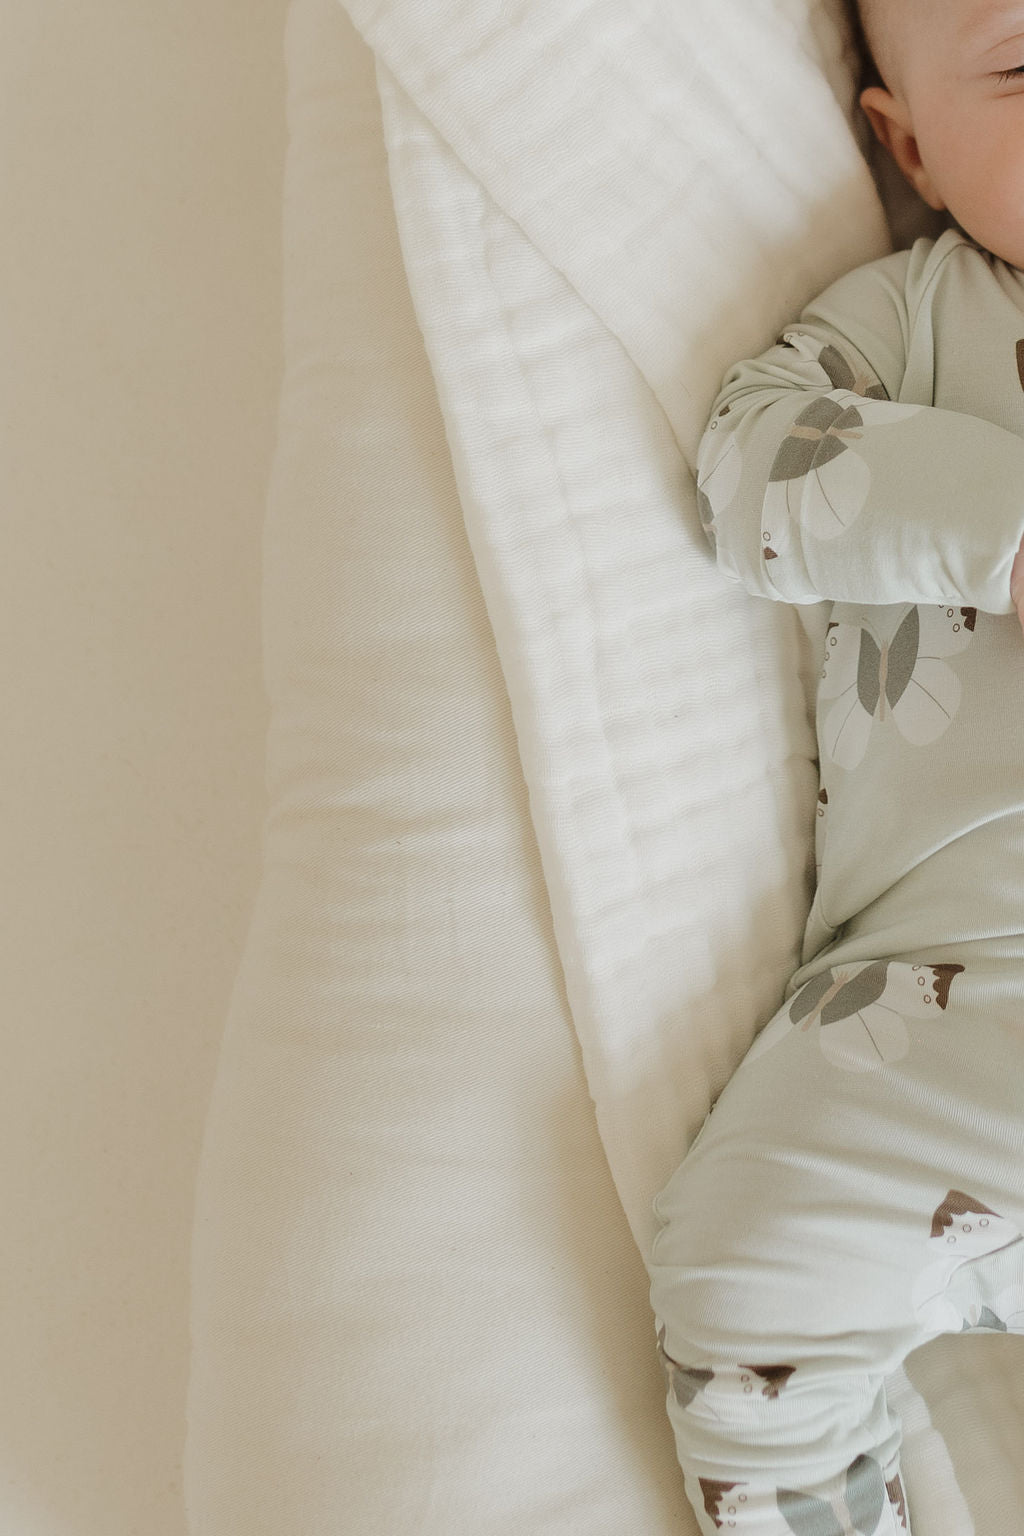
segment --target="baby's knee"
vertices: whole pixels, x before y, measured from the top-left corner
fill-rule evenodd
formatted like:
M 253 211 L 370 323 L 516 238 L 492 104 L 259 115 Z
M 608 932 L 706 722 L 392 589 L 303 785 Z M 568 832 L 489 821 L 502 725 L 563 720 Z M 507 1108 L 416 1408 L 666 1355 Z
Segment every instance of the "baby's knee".
M 798 1357 L 826 1364 L 835 1351 L 837 1336 L 845 1339 L 842 1356 L 831 1361 L 839 1372 L 872 1356 L 868 1335 L 881 1318 L 874 1288 L 860 1284 L 871 1264 L 868 1256 L 843 1251 L 860 1240 L 845 1233 L 841 1244 L 831 1240 L 832 1214 L 820 1208 L 821 1191 L 800 1190 L 792 1167 L 767 1165 L 763 1159 L 739 1157 L 734 1145 L 727 1156 L 715 1153 L 685 1160 L 654 1205 L 662 1225 L 653 1245 L 650 1266 L 650 1297 L 666 1358 L 687 1371 L 712 1369 L 720 1376 L 714 1392 L 773 1400 L 778 1386 Z M 780 1341 L 796 1358 L 776 1354 Z M 683 1396 L 690 1387 L 676 1376 Z M 767 1374 L 760 1379 L 750 1370 L 763 1368 Z
M 698 1397 L 717 1400 L 728 1411 L 775 1400 L 793 1372 L 792 1363 L 768 1357 L 783 1338 L 792 1338 L 794 1320 L 781 1329 L 777 1308 L 774 1319 L 768 1317 L 762 1305 L 765 1287 L 772 1288 L 771 1277 L 748 1272 L 722 1255 L 700 1250 L 695 1243 L 685 1263 L 652 1264 L 650 1298 L 656 1322 L 658 1354 L 673 1398 L 681 1409 L 689 1409 Z
M 800 1204 L 795 1186 L 776 1204 L 769 1195 L 770 1168 L 729 1155 L 686 1160 L 655 1204 L 662 1224 L 650 1262 L 651 1300 L 673 1424 L 684 1443 L 724 1458 L 723 1447 L 775 1447 L 794 1475 L 817 1465 L 837 1471 L 851 1462 L 850 1445 L 864 1451 L 885 1442 L 890 1455 L 897 1443 L 884 1413 L 884 1371 L 896 1337 L 886 1329 L 865 1270 L 858 1270 L 842 1247 L 814 1239 L 814 1227 L 829 1215 Z

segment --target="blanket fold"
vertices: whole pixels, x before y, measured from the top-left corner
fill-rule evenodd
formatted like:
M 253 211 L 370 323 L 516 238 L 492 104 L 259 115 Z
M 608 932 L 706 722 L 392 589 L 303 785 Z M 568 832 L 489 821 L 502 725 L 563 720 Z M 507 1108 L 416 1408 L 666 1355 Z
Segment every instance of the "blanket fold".
M 406 269 L 438 389 L 470 537 L 504 668 L 573 1012 L 609 1163 L 642 1253 L 652 1238 L 650 1203 L 794 968 L 807 906 L 815 749 L 806 706 L 815 652 L 793 614 L 753 603 L 720 580 L 699 531 L 691 461 L 722 371 L 737 351 L 758 344 L 840 270 L 886 249 L 885 217 L 846 116 L 828 85 L 845 58 L 843 33 L 806 25 L 796 49 L 769 7 L 738 32 L 717 9 L 587 0 L 558 7 L 351 3 L 348 12 L 377 56 L 390 170 Z M 765 82 L 796 69 L 782 117 L 766 83 L 761 100 L 743 93 L 757 59 Z M 763 146 L 753 175 L 749 152 L 761 126 Z

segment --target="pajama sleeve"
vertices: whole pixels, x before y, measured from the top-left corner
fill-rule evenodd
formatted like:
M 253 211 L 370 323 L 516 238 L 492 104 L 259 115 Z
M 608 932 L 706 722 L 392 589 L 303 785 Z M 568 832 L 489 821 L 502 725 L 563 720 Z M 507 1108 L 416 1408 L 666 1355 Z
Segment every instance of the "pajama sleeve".
M 971 606 L 995 614 L 1011 614 L 1010 571 L 1024 532 L 1024 438 L 991 422 L 957 411 L 901 402 L 909 327 L 906 273 L 907 251 L 840 278 L 762 357 L 735 365 L 725 377 L 697 452 L 697 481 L 701 520 L 722 572 L 755 594 L 799 605 L 827 600 L 878 605 L 905 602 Z

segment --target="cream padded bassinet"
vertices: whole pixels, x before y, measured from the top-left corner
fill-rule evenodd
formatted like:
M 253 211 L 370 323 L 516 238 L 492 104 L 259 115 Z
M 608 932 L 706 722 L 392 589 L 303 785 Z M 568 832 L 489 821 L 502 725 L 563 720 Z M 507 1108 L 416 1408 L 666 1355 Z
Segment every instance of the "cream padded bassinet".
M 872 176 L 854 106 L 854 65 L 839 6 L 820 0 L 349 0 L 293 0 L 287 31 L 290 145 L 284 207 L 286 366 L 264 548 L 266 681 L 271 704 L 264 874 L 229 1017 L 205 1141 L 196 1215 L 186 1492 L 193 1536 L 609 1536 L 693 1533 L 665 1414 L 644 1273 L 653 1195 L 677 1162 L 793 970 L 808 902 L 815 770 L 808 701 L 822 614 L 760 602 L 720 579 L 698 529 L 692 461 L 709 403 L 728 363 L 758 350 L 833 277 L 923 228 L 900 189 Z M 1014 1536 L 1023 1529 L 1021 1340 L 972 1337 L 929 1344 L 889 1383 L 906 1429 L 905 1469 L 919 1536 Z

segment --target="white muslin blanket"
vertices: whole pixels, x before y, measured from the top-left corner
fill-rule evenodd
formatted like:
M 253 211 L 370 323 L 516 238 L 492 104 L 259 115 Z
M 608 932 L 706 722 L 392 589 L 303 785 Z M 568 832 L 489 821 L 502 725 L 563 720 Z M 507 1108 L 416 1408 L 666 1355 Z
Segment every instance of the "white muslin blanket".
M 819 7 L 797 4 L 735 6 L 584 0 L 554 5 L 350 3 L 349 13 L 377 54 L 390 171 L 406 270 L 437 385 L 465 515 L 508 686 L 573 1012 L 608 1160 L 641 1251 L 652 1236 L 651 1201 L 793 968 L 807 901 L 807 835 L 816 792 L 799 623 L 793 611 L 751 600 L 719 577 L 698 528 L 691 466 L 710 400 L 730 360 L 768 344 L 782 322 L 843 269 L 887 249 L 888 233 L 872 180 L 823 66 Z

